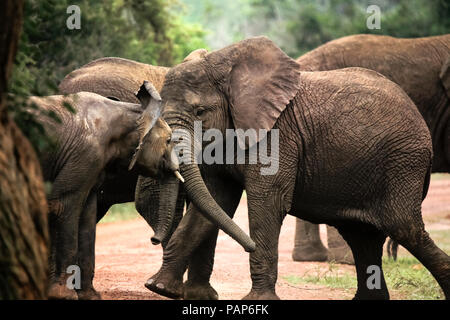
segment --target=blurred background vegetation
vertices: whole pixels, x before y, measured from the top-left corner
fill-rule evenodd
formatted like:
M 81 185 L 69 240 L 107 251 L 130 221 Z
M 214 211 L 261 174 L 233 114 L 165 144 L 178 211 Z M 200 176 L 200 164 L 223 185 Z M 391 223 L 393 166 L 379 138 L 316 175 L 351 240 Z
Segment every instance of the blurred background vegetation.
M 351 34 L 366 33 L 391 35 L 397 37 L 419 37 L 450 33 L 450 0 L 276 0 L 236 0 L 232 1 L 210 0 L 182 0 L 189 9 L 186 21 L 199 23 L 207 32 L 206 42 L 213 49 L 217 49 L 241 39 L 262 34 L 267 36 L 275 42 L 291 57 L 296 58 L 305 53 L 328 41 Z M 381 12 L 381 29 L 369 30 L 366 25 L 366 19 L 373 13 L 367 13 L 368 5 L 377 5 Z
M 182 61 L 185 56 L 193 50 L 201 47 L 213 50 L 251 36 L 264 35 L 269 37 L 289 55 L 294 58 L 330 40 L 351 34 L 364 33 L 386 34 L 399 37 L 418 37 L 450 33 L 450 0 L 253 0 L 78 0 L 29 0 L 25 2 L 23 30 L 9 92 L 13 94 L 10 98 L 11 114 L 39 153 L 46 146 L 41 127 L 20 107 L 28 96 L 56 94 L 58 84 L 67 73 L 97 58 L 108 56 L 117 56 L 155 65 L 171 66 Z M 67 7 L 75 4 L 81 8 L 81 29 L 70 30 L 66 27 Z M 378 5 L 381 11 L 381 30 L 369 30 L 366 26 L 366 19 L 372 14 L 366 12 L 370 4 Z

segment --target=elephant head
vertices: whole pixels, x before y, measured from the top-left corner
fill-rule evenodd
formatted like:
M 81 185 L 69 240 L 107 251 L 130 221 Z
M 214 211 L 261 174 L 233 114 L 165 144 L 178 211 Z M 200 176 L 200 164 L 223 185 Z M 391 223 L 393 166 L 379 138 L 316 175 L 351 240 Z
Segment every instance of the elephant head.
M 171 69 L 166 76 L 165 83 L 161 92 L 163 100 L 162 116 L 173 130 L 181 129 L 187 135 L 184 140 L 192 141 L 195 121 L 202 121 L 203 129 L 216 128 L 224 133 L 227 128 L 242 129 L 262 129 L 271 130 L 278 117 L 297 93 L 299 86 L 299 65 L 286 55 L 271 41 L 263 36 L 245 40 L 225 48 L 185 62 Z M 217 204 L 208 191 L 201 176 L 199 169 L 194 160 L 196 156 L 191 152 L 191 162 L 179 164 L 185 180 L 185 189 L 192 202 L 204 215 L 241 244 L 248 251 L 254 250 L 254 243 L 240 230 Z M 239 141 L 248 148 L 263 137 L 257 136 L 256 142 Z
M 156 244 L 165 240 L 168 236 L 173 223 L 179 186 L 176 178 L 184 181 L 178 170 L 179 166 L 178 159 L 173 150 L 173 144 L 171 140 L 172 131 L 166 122 L 160 118 L 161 108 L 161 98 L 158 92 L 150 82 L 144 81 L 136 95 L 141 104 L 144 109 L 141 115 L 137 120 L 137 129 L 139 137 L 138 145 L 129 165 L 129 171 L 135 167 L 138 173 L 144 176 L 155 177 L 159 177 L 165 185 L 173 191 L 172 193 L 162 193 L 159 201 L 160 205 L 158 209 L 158 220 L 155 227 L 155 234 L 152 238 L 152 242 Z
M 173 151 L 173 145 L 171 142 L 171 137 L 172 131 L 166 122 L 160 118 L 161 108 L 161 98 L 158 92 L 150 82 L 145 81 L 136 94 L 136 96 L 144 108 L 141 116 L 137 119 L 137 129 L 139 136 L 139 142 L 129 166 L 130 171 L 135 165 L 143 176 L 157 176 L 161 171 L 161 169 L 173 172 L 177 172 L 176 176 L 180 177 L 178 170 L 178 159 Z

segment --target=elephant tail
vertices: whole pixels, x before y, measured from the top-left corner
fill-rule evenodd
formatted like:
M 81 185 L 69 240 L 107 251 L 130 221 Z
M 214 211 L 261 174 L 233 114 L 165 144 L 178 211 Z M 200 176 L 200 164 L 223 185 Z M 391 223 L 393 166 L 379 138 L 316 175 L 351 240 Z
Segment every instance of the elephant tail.
M 394 261 L 398 260 L 397 259 L 398 246 L 399 246 L 398 242 L 390 238 L 389 239 L 387 245 L 387 250 L 388 256 L 389 258 L 393 258 Z

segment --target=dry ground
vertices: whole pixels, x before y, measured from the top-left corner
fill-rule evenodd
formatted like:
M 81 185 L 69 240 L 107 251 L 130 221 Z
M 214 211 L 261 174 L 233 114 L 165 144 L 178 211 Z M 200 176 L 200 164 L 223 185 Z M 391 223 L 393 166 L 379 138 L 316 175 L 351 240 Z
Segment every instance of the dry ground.
M 160 246 L 151 246 L 150 239 L 153 232 L 143 219 L 139 218 L 127 221 L 99 224 L 97 230 L 96 255 L 96 273 L 94 283 L 96 289 L 100 291 L 104 299 L 167 299 L 147 290 L 144 286 L 145 281 L 152 275 L 157 272 L 161 264 L 162 251 Z M 311 284 L 292 285 L 282 278 L 288 275 L 302 275 L 316 273 L 320 269 L 325 270 L 329 268 L 329 263 L 295 262 L 290 258 L 294 241 L 295 217 L 287 216 L 282 226 L 279 249 L 279 261 L 278 280 L 276 289 L 280 299 L 350 299 L 354 294 L 348 290 L 337 289 Z M 248 293 L 251 287 L 249 268 L 248 255 L 237 243 L 221 232 L 218 240 L 214 270 L 211 281 L 214 288 L 218 291 L 220 299 L 240 299 Z M 450 229 L 450 179 L 433 179 L 427 198 L 423 204 L 423 214 L 427 230 L 437 230 Z M 243 198 L 234 219 L 244 230 L 248 231 L 248 223 L 246 202 Z M 339 270 L 350 272 L 354 272 L 354 266 L 339 265 Z M 321 225 L 321 237 L 326 245 L 325 227 Z M 391 292 L 391 299 L 399 298 Z

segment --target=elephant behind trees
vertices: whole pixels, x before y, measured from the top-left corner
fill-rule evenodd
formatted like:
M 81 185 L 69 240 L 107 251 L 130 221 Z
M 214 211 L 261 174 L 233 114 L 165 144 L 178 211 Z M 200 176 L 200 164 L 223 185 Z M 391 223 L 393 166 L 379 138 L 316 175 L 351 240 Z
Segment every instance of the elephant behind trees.
M 154 176 L 178 169 L 178 163 L 172 156 L 171 130 L 166 123 L 155 117 L 159 112 L 161 101 L 159 95 L 151 85 L 145 82 L 138 94 L 142 104 L 116 102 L 93 93 L 83 92 L 67 96 L 32 97 L 29 101 L 30 105 L 37 105 L 39 111 L 30 109 L 43 124 L 47 135 L 54 141 L 54 148 L 42 155 L 40 159 L 45 180 L 52 183 L 51 193 L 48 197 L 51 246 L 50 261 L 50 281 L 49 298 L 79 299 L 100 297 L 91 284 L 94 275 L 95 231 L 98 188 L 111 167 L 127 169 L 132 159 L 135 164 L 136 173 Z M 67 287 L 66 282 L 69 275 L 67 269 L 71 265 L 79 265 L 81 274 L 81 286 L 77 292 Z M 60 124 L 42 114 L 39 110 L 52 111 L 59 117 Z M 69 103 L 77 113 L 70 113 L 62 104 Z M 171 203 L 167 203 L 166 209 L 162 209 L 164 205 L 159 206 L 164 212 L 174 210 Z M 133 154 L 137 146 L 143 151 Z
M 450 172 L 450 35 L 411 39 L 402 39 L 378 35 L 354 35 L 331 41 L 305 54 L 296 60 L 304 71 L 321 71 L 332 70 L 349 67 L 361 67 L 377 71 L 396 83 L 405 91 L 415 104 L 425 120 L 431 132 L 434 154 L 432 172 Z M 297 219 L 295 238 L 295 244 L 292 256 L 295 261 L 322 261 L 327 259 L 345 263 L 353 263 L 351 252 L 347 244 L 333 227 L 328 226 L 328 240 L 329 252 L 322 244 L 319 234 L 319 226 Z
M 203 121 L 203 129 L 216 128 L 225 136 L 226 129 L 261 129 L 272 130 L 266 135 L 257 136 L 262 141 L 246 143 L 245 149 L 266 144 L 273 147 L 271 155 L 278 155 L 278 171 L 273 175 L 262 175 L 260 171 L 266 164 L 248 164 L 248 151 L 245 164 L 199 165 L 210 169 L 201 175 L 192 153 L 190 163 L 180 163 L 180 168 L 185 178 L 185 189 L 192 202 L 166 247 L 162 267 L 146 284 L 147 288 L 168 296 L 180 296 L 184 270 L 196 245 L 213 254 L 218 225 L 228 227 L 227 213 L 232 215 L 239 201 L 240 191 L 245 188 L 247 193 L 250 233 L 256 244 L 256 250 L 250 253 L 250 268 L 253 288 L 245 298 L 254 299 L 278 298 L 276 294 L 278 236 L 283 218 L 288 213 L 315 223 L 326 223 L 336 227 L 350 245 L 355 257 L 358 285 L 355 299 L 382 299 L 390 297 L 383 276 L 380 288 L 371 290 L 366 286 L 368 266 L 376 265 L 382 270 L 382 246 L 387 235 L 401 243 L 429 269 L 442 288 L 447 298 L 450 298 L 450 257 L 436 246 L 424 229 L 421 214 L 421 203 L 427 191 L 431 169 L 432 149 L 430 134 L 425 122 L 411 100 L 400 87 L 374 71 L 358 68 L 318 72 L 301 72 L 298 64 L 287 56 L 266 37 L 245 40 L 209 54 L 203 58 L 179 65 L 169 70 L 162 90 L 163 108 L 162 116 L 173 130 L 182 129 L 186 136 L 183 143 L 193 136 L 194 121 Z M 272 140 L 273 129 L 279 129 L 279 149 Z M 235 238 L 245 242 L 237 233 Z M 171 192 L 170 187 L 160 192 Z M 201 218 L 197 212 L 209 218 Z

